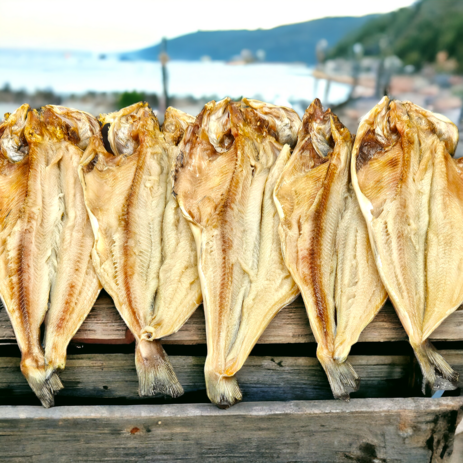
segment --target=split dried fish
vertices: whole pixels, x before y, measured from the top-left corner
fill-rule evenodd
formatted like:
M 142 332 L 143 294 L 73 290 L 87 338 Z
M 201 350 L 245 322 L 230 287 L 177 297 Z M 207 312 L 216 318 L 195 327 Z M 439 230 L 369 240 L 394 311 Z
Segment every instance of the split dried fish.
M 147 339 L 159 339 L 177 332 L 191 316 L 202 301 L 201 287 L 198 273 L 196 245 L 189 225 L 181 212 L 176 198 L 172 193 L 172 181 L 167 181 L 166 196 L 167 200 L 162 225 L 162 263 L 159 274 L 159 283 L 156 295 L 154 309 L 154 316 L 149 326 L 144 329 L 143 337 Z M 182 140 L 187 127 L 194 122 L 195 118 L 170 106 L 166 112 L 162 131 L 167 143 L 171 178 L 175 168 L 177 158 L 182 149 Z
M 48 407 L 53 404 L 53 394 L 62 387 L 57 374 L 47 379 L 40 335 L 40 328 L 46 313 L 50 288 L 54 270 L 53 243 L 57 241 L 56 231 L 63 209 L 60 193 L 58 160 L 54 151 L 41 149 L 42 139 L 49 140 L 50 136 L 45 130 L 37 113 L 30 111 L 29 105 L 22 105 L 0 125 L 1 147 L 0 204 L 0 292 L 3 304 L 9 315 L 22 356 L 21 363 L 21 370 L 33 390 L 44 406 Z
M 386 96 L 361 121 L 353 151 L 352 164 L 353 185 L 368 226 L 379 273 L 409 338 L 424 376 L 423 390 L 455 389 L 458 376 L 429 341 L 429 337 L 445 318 L 458 308 L 463 301 L 463 186 L 460 164 L 451 157 L 455 150 L 458 140 L 458 129 L 445 117 L 431 113 L 409 102 L 391 101 Z
M 116 307 L 137 340 L 135 360 L 139 381 L 139 392 L 142 397 L 160 393 L 177 397 L 183 393 L 167 356 L 159 341 L 150 338 L 145 331 L 153 316 L 154 297 L 158 288 L 161 263 L 162 226 L 166 197 L 168 169 L 167 148 L 156 117 L 146 103 L 138 103 L 111 114 L 99 116 L 104 129 L 109 128 L 107 135 L 107 151 L 100 136 L 92 137 L 81 164 L 80 176 L 95 238 L 93 253 L 93 262 L 102 285 L 113 299 Z
M 280 233 L 285 261 L 302 294 L 314 336 L 318 344 L 317 356 L 327 374 L 334 396 L 345 400 L 349 398 L 349 393 L 358 389 L 359 379 L 352 367 L 346 360 L 352 345 L 356 343 L 362 331 L 372 320 L 383 305 L 387 296 L 377 271 L 368 236 L 367 228 L 351 186 L 349 172 L 352 142 L 350 133 L 329 109 L 324 111 L 318 98 L 306 110 L 298 136 L 298 143 L 276 186 L 274 196 L 281 222 Z
M 272 199 L 273 186 L 289 156 L 290 147 L 286 143 L 294 146 L 300 121 L 296 113 L 291 110 L 247 99 L 235 104 L 227 98 L 219 102 L 209 102 L 192 125 L 187 129 L 181 154 L 178 161 L 174 189 L 183 213 L 190 223 L 197 244 L 199 269 L 206 321 L 208 352 L 205 367 L 206 386 L 210 400 L 221 408 L 226 408 L 241 400 L 241 392 L 234 376 L 243 364 L 257 340 L 276 313 L 296 297 L 299 291 L 284 264 L 278 240 L 278 218 Z
M 42 121 L 37 111 L 29 111 L 28 105 L 24 105 L 5 121 L 2 129 L 2 174 L 2 206 L 2 235 L 0 293 L 11 320 L 22 355 L 21 370 L 32 389 L 45 407 L 53 405 L 53 394 L 63 387 L 56 373 L 47 378 L 40 336 L 40 327 L 47 311 L 50 288 L 55 274 L 61 220 L 64 210 L 64 202 L 61 189 L 59 165 L 61 152 L 56 146 L 53 135 Z M 16 189 L 18 194 L 10 194 Z
M 52 283 L 49 308 L 45 321 L 45 360 L 48 378 L 65 367 L 67 346 L 91 310 L 102 288 L 93 265 L 91 256 L 94 240 L 93 232 L 85 205 L 83 190 L 79 180 L 78 169 L 83 153 L 92 137 L 100 131 L 98 122 L 91 114 L 60 106 L 50 106 L 43 107 L 41 114 L 42 119 L 50 131 L 55 131 L 56 142 L 61 145 L 61 158 L 59 163 L 61 187 L 64 203 L 64 212 L 60 226 L 60 236 L 56 258 L 55 276 Z
M 93 235 L 84 203 L 82 188 L 78 179 L 77 168 L 89 135 L 100 131 L 96 119 L 85 113 L 60 107 L 46 107 L 39 111 L 29 111 L 28 105 L 23 105 L 3 124 L 2 153 L 2 210 L 6 214 L 2 223 L 1 275 L 0 292 L 11 319 L 22 354 L 21 369 L 35 393 L 46 407 L 53 406 L 53 396 L 62 386 L 56 371 L 64 368 L 67 345 L 91 309 L 100 288 L 90 257 L 93 241 Z M 46 325 L 45 356 L 40 343 L 40 327 L 47 312 L 49 297 L 50 301 Z

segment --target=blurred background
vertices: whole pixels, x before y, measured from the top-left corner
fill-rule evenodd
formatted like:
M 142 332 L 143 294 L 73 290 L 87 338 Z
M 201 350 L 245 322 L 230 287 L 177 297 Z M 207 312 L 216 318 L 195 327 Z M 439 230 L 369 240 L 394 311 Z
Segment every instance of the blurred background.
M 95 115 L 115 110 L 141 100 L 148 101 L 162 122 L 165 107 L 171 105 L 195 115 L 207 101 L 228 96 L 238 99 L 244 96 L 291 107 L 301 115 L 313 98 L 318 97 L 325 106 L 331 106 L 351 131 L 355 132 L 360 118 L 385 94 L 394 98 L 411 100 L 421 106 L 446 115 L 463 130 L 463 0 L 391 0 L 387 2 L 287 0 L 283 2 L 238 0 L 228 3 L 205 0 L 160 2 L 142 0 L 116 1 L 80 0 L 77 4 L 56 0 L 1 0 L 0 5 L 0 114 L 12 111 L 25 102 L 36 108 L 48 103 L 61 104 L 90 112 Z M 457 155 L 463 156 L 463 143 Z

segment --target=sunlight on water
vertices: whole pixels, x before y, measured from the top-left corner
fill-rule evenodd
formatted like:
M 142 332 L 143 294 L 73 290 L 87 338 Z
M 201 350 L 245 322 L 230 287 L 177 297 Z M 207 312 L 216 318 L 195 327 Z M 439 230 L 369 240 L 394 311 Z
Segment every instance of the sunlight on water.
M 72 56 L 65 59 L 62 54 L 34 57 L 0 53 L 0 87 L 8 83 L 13 90 L 23 89 L 32 92 L 36 90 L 49 89 L 60 94 L 77 94 L 89 91 L 102 92 L 117 92 L 132 90 L 161 94 L 162 90 L 160 63 L 156 62 L 140 61 L 120 61 L 113 59 L 100 60 L 90 56 Z M 311 68 L 301 64 L 283 64 L 269 63 L 242 65 L 231 65 L 224 62 L 197 62 L 173 61 L 168 64 L 169 76 L 169 93 L 177 96 L 210 97 L 221 98 L 225 96 L 236 98 L 243 96 L 254 97 L 279 104 L 287 104 L 291 101 L 311 100 L 316 96 L 324 98 L 325 82 L 319 82 L 315 90 L 314 79 L 311 75 Z M 348 85 L 332 83 L 329 95 L 329 104 L 338 103 L 345 99 L 349 91 Z

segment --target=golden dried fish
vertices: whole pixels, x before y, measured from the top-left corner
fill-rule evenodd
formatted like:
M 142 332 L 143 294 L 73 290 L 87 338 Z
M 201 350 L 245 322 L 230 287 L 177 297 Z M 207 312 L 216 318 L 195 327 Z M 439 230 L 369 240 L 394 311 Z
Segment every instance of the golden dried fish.
M 379 273 L 408 335 L 424 376 L 423 390 L 455 389 L 458 376 L 428 340 L 430 335 L 463 301 L 463 280 L 461 276 L 463 265 L 463 185 L 458 164 L 452 157 L 458 141 L 458 130 L 449 120 L 406 102 L 390 101 L 386 97 L 365 116 L 360 125 L 353 151 L 352 164 L 353 185 L 368 226 Z
M 209 102 L 187 131 L 177 167 L 174 189 L 183 213 L 190 222 L 198 249 L 198 265 L 205 311 L 208 351 L 205 368 L 206 385 L 209 399 L 219 407 L 226 408 L 241 400 L 241 392 L 234 375 L 241 367 L 258 338 L 278 310 L 295 298 L 298 291 L 283 263 L 277 236 L 276 212 L 271 200 L 274 183 L 289 155 L 289 147 L 282 148 L 284 143 L 294 144 L 300 121 L 295 111 L 243 98 L 241 103 L 233 103 L 227 98 L 219 102 Z
M 181 213 L 177 200 L 172 193 L 172 182 L 168 180 L 166 193 L 167 201 L 164 213 L 162 228 L 162 263 L 159 274 L 159 283 L 154 306 L 154 316 L 149 327 L 145 328 L 143 335 L 146 339 L 159 339 L 174 333 L 179 330 L 194 312 L 202 300 L 201 289 L 197 265 L 197 255 L 195 242 L 188 223 Z M 169 163 L 172 175 L 179 152 L 184 133 L 189 124 L 193 123 L 196 118 L 169 106 L 166 112 L 162 131 L 168 145 Z
M 307 108 L 298 136 L 298 143 L 276 186 L 274 196 L 281 222 L 280 235 L 286 263 L 301 291 L 314 335 L 318 344 L 317 356 L 327 374 L 335 398 L 348 399 L 349 393 L 358 389 L 359 380 L 351 365 L 346 360 L 351 347 L 358 339 L 361 332 L 370 322 L 383 305 L 387 297 L 376 268 L 369 241 L 367 228 L 350 184 L 349 171 L 352 141 L 350 133 L 330 110 L 324 111 L 318 98 Z
M 180 396 L 183 391 L 159 341 L 153 340 L 144 330 L 152 319 L 154 298 L 158 286 L 161 261 L 161 243 L 162 221 L 166 200 L 168 165 L 166 146 L 156 118 L 146 103 L 139 103 L 100 118 L 105 127 L 109 123 L 108 138 L 111 154 L 105 148 L 101 137 L 92 137 L 81 163 L 79 171 L 95 239 L 93 254 L 93 263 L 103 287 L 111 296 L 120 314 L 136 338 L 136 366 L 139 379 L 139 393 L 143 396 L 159 393 Z
M 91 259 L 94 237 L 84 200 L 83 190 L 79 180 L 78 169 L 84 150 L 87 146 L 91 137 L 100 132 L 98 121 L 92 116 L 83 112 L 59 106 L 47 106 L 42 109 L 41 117 L 50 132 L 54 131 L 56 143 L 61 145 L 61 158 L 59 163 L 61 187 L 61 191 L 64 196 L 64 211 L 57 254 L 57 262 L 50 297 L 50 303 L 45 322 L 45 358 L 47 377 L 51 377 L 55 371 L 64 369 L 66 360 L 66 350 L 70 341 L 89 313 L 99 293 L 101 287 Z
M 62 153 L 61 147 L 55 141 L 55 134 L 42 121 L 37 111 L 30 111 L 27 116 L 28 106 L 23 105 L 3 123 L 0 129 L 2 136 L 1 215 L 1 258 L 0 293 L 11 320 L 22 355 L 21 369 L 29 384 L 46 408 L 54 403 L 53 394 L 62 387 L 61 383 L 57 375 L 53 373 L 47 376 L 44 361 L 44 357 L 40 341 L 40 327 L 47 311 L 50 288 L 55 274 L 60 234 L 60 224 L 64 210 L 64 200 L 61 188 L 59 164 Z

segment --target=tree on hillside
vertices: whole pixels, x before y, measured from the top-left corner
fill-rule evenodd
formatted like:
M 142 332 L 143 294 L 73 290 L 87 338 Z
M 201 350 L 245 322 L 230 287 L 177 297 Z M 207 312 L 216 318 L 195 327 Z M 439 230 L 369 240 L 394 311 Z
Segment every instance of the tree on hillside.
M 350 55 L 353 44 L 360 42 L 364 46 L 365 54 L 372 56 L 380 54 L 380 40 L 386 38 L 388 51 L 398 56 L 406 64 L 411 64 L 419 68 L 425 63 L 434 62 L 439 51 L 446 51 L 450 57 L 457 60 L 460 71 L 463 71 L 463 0 L 422 0 L 407 8 L 403 8 L 391 13 L 383 15 L 370 21 L 358 30 L 339 42 L 329 53 L 330 58 Z

